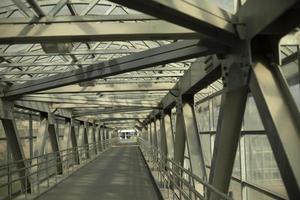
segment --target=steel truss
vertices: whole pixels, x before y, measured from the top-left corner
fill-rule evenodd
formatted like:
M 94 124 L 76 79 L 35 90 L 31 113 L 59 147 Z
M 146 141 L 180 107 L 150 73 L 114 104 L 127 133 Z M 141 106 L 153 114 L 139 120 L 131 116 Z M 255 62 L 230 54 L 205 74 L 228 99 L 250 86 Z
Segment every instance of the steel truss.
M 253 96 L 280 171 L 289 199 L 300 199 L 300 157 L 296 156 L 300 149 L 300 119 L 299 112 L 286 82 L 296 82 L 298 77 L 290 76 L 287 81 L 284 77 L 281 66 L 290 63 L 299 64 L 300 58 L 298 39 L 300 15 L 299 0 L 264 0 L 249 0 L 239 6 L 238 0 L 234 1 L 236 13 L 230 13 L 209 2 L 165 0 L 133 1 L 106 1 L 50 0 L 46 1 L 28 0 L 24 1 L 14 0 L 6 5 L 0 5 L 0 67 L 1 85 L 0 116 L 14 160 L 19 160 L 17 167 L 20 171 L 20 176 L 28 175 L 23 148 L 13 112 L 14 107 L 31 110 L 41 113 L 40 125 L 34 155 L 41 156 L 45 154 L 45 147 L 48 136 L 53 152 L 57 152 L 57 174 L 64 174 L 64 158 L 63 149 L 73 148 L 75 163 L 81 164 L 83 157 L 79 155 L 83 152 L 86 159 L 91 157 L 90 144 L 94 145 L 94 155 L 108 147 L 106 141 L 110 140 L 117 129 L 136 128 L 144 140 L 155 149 L 154 153 L 174 162 L 178 165 L 176 173 L 188 164 L 191 172 L 203 181 L 224 194 L 228 194 L 238 144 L 244 144 L 241 129 L 248 94 Z M 212 159 L 209 177 L 206 173 L 203 150 L 196 121 L 194 99 L 203 102 L 218 94 L 222 95 Z M 62 146 L 55 128 L 55 116 L 64 118 L 64 129 Z M 204 185 L 194 184 L 195 188 L 209 200 L 219 199 L 214 193 L 203 191 Z M 22 180 L 22 187 L 30 192 L 27 186 L 32 180 Z M 176 123 L 172 125 L 173 113 L 176 109 Z M 242 185 L 242 196 L 243 200 L 248 198 Z M 79 125 L 78 138 L 76 136 L 75 123 Z M 79 145 L 86 147 L 84 151 L 78 149 Z M 103 12 L 98 10 L 104 6 L 108 7 Z M 244 181 L 245 171 L 240 179 Z M 78 6 L 86 6 L 79 11 Z M 244 162 L 240 167 L 245 170 Z

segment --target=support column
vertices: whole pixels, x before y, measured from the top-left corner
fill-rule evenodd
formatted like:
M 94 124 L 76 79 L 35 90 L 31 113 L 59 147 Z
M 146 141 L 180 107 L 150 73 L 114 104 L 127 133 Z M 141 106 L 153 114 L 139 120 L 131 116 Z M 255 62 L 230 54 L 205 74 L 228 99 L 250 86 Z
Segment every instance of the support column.
M 162 119 L 164 122 L 164 126 L 166 140 L 167 154 L 168 158 L 173 159 L 174 157 L 174 137 L 172 124 L 171 115 L 171 111 L 167 111 L 163 117 Z
M 107 130 L 105 126 L 103 128 L 103 149 L 106 149 L 107 145 L 106 144 L 107 140 L 106 142 L 106 134 Z
M 155 129 L 157 141 L 157 148 L 159 151 L 160 153 L 161 151 L 161 129 L 160 122 L 161 124 L 160 119 L 160 117 L 159 117 L 157 118 L 156 118 L 154 122 L 155 124 Z
M 21 177 L 25 177 L 27 173 L 31 170 L 25 169 L 28 165 L 25 160 L 26 159 L 24 153 L 20 137 L 13 114 L 13 103 L 1 100 L 0 101 L 0 115 L 5 134 L 13 157 L 15 161 L 19 161 L 16 165 L 16 169 L 20 169 L 19 176 Z M 31 192 L 31 182 L 29 177 L 21 179 L 21 184 L 24 191 Z
M 49 120 L 48 129 L 49 137 L 52 149 L 52 151 L 56 154 L 57 158 L 57 173 L 59 174 L 63 174 L 63 166 L 61 154 L 59 144 L 58 134 L 57 136 L 55 128 L 55 123 L 54 114 L 50 113 L 48 113 L 48 122 Z
M 193 102 L 193 96 L 189 96 L 184 98 L 188 99 L 183 102 L 182 111 L 182 116 L 184 117 L 180 117 L 179 120 L 183 120 L 181 123 L 183 126 L 187 143 L 188 151 L 190 159 L 191 166 L 191 171 L 196 175 L 204 180 L 206 180 L 206 175 L 204 159 L 201 145 L 199 133 L 195 116 Z
M 63 161 L 66 168 L 68 168 L 69 163 L 68 161 L 66 162 L 64 161 L 68 160 L 68 155 L 71 151 L 66 149 L 69 149 L 70 145 L 69 144 L 70 140 L 71 128 L 71 122 L 69 118 L 65 118 L 65 121 L 63 134 L 63 138 L 61 146 L 62 153 L 61 157 L 62 155 L 62 161 Z
M 152 131 L 151 122 L 149 122 L 148 127 L 148 140 L 150 145 L 152 146 L 153 145 L 152 138 Z
M 83 155 L 82 154 L 83 149 L 84 145 L 84 123 L 82 122 L 80 122 L 79 129 L 78 137 L 79 151 L 80 159 L 81 159 Z
M 100 133 L 101 125 L 100 124 L 98 125 L 97 126 L 95 130 L 95 135 L 96 145 L 97 151 L 101 152 L 100 140 L 101 142 Z
M 64 150 L 69 148 L 70 147 L 69 142 L 70 142 L 71 128 L 71 120 L 68 118 L 65 119 L 64 131 L 62 145 L 61 149 Z
M 104 128 L 101 124 L 99 132 L 99 151 L 102 152 L 104 148 L 103 147 L 103 136 Z
M 108 128 L 106 128 L 106 140 L 109 140 L 110 138 L 110 132 Z
M 33 124 L 32 113 L 30 113 L 29 116 L 29 130 L 30 144 L 29 148 L 30 152 L 30 158 L 33 158 L 34 157 L 33 142 Z
M 144 130 L 143 128 L 144 132 L 144 140 L 148 142 L 149 144 L 149 140 L 148 133 L 149 135 L 148 130 L 148 125 L 145 125 Z
M 166 132 L 165 119 L 164 120 L 165 116 L 163 112 L 161 118 L 160 122 L 161 132 L 161 133 L 160 137 L 161 135 L 161 152 L 164 157 L 167 157 L 168 155 L 167 140 L 166 136 Z
M 156 129 L 155 118 L 153 122 L 151 122 L 151 133 L 152 143 L 153 147 L 157 149 L 158 148 L 157 143 L 157 138 Z
M 183 167 L 184 165 L 184 159 L 185 145 L 186 139 L 184 131 L 183 118 L 182 108 L 182 104 L 181 100 L 178 100 L 176 103 L 176 125 L 175 138 L 174 161 L 178 164 Z
M 35 157 L 43 155 L 45 151 L 46 143 L 48 135 L 48 114 L 46 113 L 41 113 L 40 116 L 40 125 L 38 131 L 37 137 L 36 139 L 36 143 L 34 151 L 34 155 Z
M 89 126 L 87 122 L 85 122 L 84 125 L 84 139 L 83 137 L 84 141 L 84 144 L 86 152 L 86 158 L 89 159 L 90 157 L 89 141 L 89 139 L 88 135 L 89 131 L 88 130 Z
M 243 118 L 245 109 L 248 92 L 247 80 L 248 74 L 246 73 L 249 65 L 242 64 L 238 59 L 233 59 L 223 63 L 224 85 L 225 87 L 222 96 L 221 104 L 218 121 L 212 161 L 212 165 L 209 180 L 210 184 L 222 192 L 227 194 L 229 187 L 237 149 L 238 145 Z M 208 193 L 210 200 L 216 200 L 220 198 L 213 193 Z
M 93 123 L 94 124 L 90 124 L 88 131 L 89 131 L 88 134 L 90 143 L 94 144 L 93 145 L 94 151 L 96 155 L 97 153 L 96 139 L 95 134 L 95 124 Z
M 80 122 L 79 133 L 79 143 L 81 148 L 79 149 L 83 150 L 84 149 L 86 159 L 87 158 L 89 158 L 89 150 L 88 143 L 87 130 L 87 126 L 86 122 Z
M 300 150 L 300 118 L 298 109 L 288 87 L 287 83 L 281 71 L 279 66 L 275 64 L 269 65 L 267 61 L 261 58 L 256 58 L 252 66 L 252 72 L 250 82 L 250 88 L 253 95 L 264 126 L 278 166 L 281 174 L 281 176 L 290 199 L 300 199 L 300 158 L 299 154 Z
M 74 123 L 74 119 L 71 119 L 71 131 L 70 135 L 71 143 L 73 150 L 74 154 L 75 164 L 80 164 L 80 161 L 78 149 L 78 145 L 76 136 Z

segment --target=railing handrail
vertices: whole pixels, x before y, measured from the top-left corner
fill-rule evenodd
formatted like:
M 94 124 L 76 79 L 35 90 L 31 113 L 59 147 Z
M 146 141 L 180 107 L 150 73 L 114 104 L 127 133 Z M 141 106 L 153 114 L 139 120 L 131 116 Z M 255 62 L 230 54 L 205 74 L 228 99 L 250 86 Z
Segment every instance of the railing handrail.
M 43 155 L 34 156 L 30 158 L 26 158 L 22 160 L 13 160 L 0 165 L 0 170 L 5 166 L 16 164 L 22 162 L 26 162 L 39 158 L 58 153 L 68 151 L 73 149 L 76 150 L 76 149 L 80 150 L 81 148 L 83 149 L 87 147 L 88 146 L 92 146 L 96 144 L 103 143 L 101 144 L 106 143 L 108 143 L 108 141 L 106 140 L 102 142 L 90 143 L 75 147 L 71 147 L 71 148 L 64 149 L 57 151 L 47 153 L 41 154 Z M 112 140 L 116 138 L 111 138 L 113 139 L 109 139 Z
M 19 190 L 27 196 L 27 192 L 26 191 L 32 187 L 37 185 L 39 189 L 39 184 L 46 180 L 47 180 L 49 188 L 49 179 L 55 175 L 55 185 L 57 182 L 58 168 L 55 169 L 55 167 L 61 166 L 61 169 L 67 172 L 62 175 L 69 175 L 69 169 L 74 166 L 77 165 L 77 169 L 84 165 L 88 162 L 92 160 L 113 145 L 119 138 L 113 138 L 105 140 L 94 142 L 75 147 L 72 147 L 58 151 L 48 153 L 30 158 L 28 158 L 21 160 L 11 161 L 4 164 L 0 165 L 0 178 L 8 176 L 7 182 L 3 184 L 0 184 L 0 188 L 7 187 L 8 191 L 8 198 L 11 199 L 12 197 L 11 191 L 12 186 L 11 186 L 14 182 L 23 181 L 25 180 L 26 186 L 24 190 L 24 188 Z M 20 162 L 24 162 L 26 166 L 19 168 L 17 167 Z M 27 185 L 27 179 L 30 178 L 30 185 Z M 77 159 L 81 160 L 80 164 L 77 163 Z M 42 180 L 40 180 L 40 174 L 42 173 Z M 86 153 L 89 153 L 90 156 L 86 157 Z M 15 178 L 14 175 L 19 175 Z M 38 178 L 34 179 L 35 175 Z
M 176 176 L 182 180 L 180 181 L 183 181 L 183 177 L 182 179 L 177 172 L 174 171 L 173 167 L 169 167 L 168 163 L 170 163 L 182 172 L 183 172 L 193 179 L 193 180 L 198 182 L 202 184 L 205 188 L 217 195 L 223 199 L 229 200 L 233 200 L 232 197 L 229 196 L 223 193 L 213 186 L 202 179 L 198 176 L 194 174 L 190 171 L 181 166 L 173 160 L 161 154 L 161 152 L 157 149 L 149 144 L 143 139 L 142 138 L 138 138 L 139 140 L 143 142 L 146 147 L 147 148 L 151 150 L 149 151 L 157 155 L 156 158 L 157 158 L 156 161 L 158 164 L 163 166 L 163 168 L 167 168 L 168 170 L 172 172 L 172 174 Z M 199 196 L 199 194 L 197 194 L 198 198 L 203 199 L 203 195 Z M 195 194 L 197 190 L 194 191 L 194 195 Z

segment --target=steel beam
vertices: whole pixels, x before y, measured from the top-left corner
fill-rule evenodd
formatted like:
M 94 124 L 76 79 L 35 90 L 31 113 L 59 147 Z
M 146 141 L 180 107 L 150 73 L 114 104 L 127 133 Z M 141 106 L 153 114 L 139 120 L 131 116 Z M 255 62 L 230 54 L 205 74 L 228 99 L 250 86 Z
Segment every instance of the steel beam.
M 69 159 L 69 150 L 65 150 L 70 148 L 70 144 L 71 130 L 71 122 L 69 118 L 66 118 L 65 121 L 63 133 L 63 137 L 61 145 L 61 149 L 67 151 L 63 151 L 62 160 L 64 162 Z M 65 162 L 67 163 L 63 163 L 67 165 L 64 167 L 68 168 L 69 166 L 68 167 L 68 162 Z
M 103 129 L 103 135 L 102 133 L 103 141 L 103 149 L 104 151 L 107 147 L 106 142 L 106 137 L 107 127 L 104 126 Z
M 161 153 L 164 157 L 165 158 L 169 157 L 168 156 L 167 140 L 166 133 L 165 118 L 164 120 L 165 116 L 166 115 L 162 115 L 160 121 L 159 119 L 160 123 L 160 137 L 161 145 L 160 143 L 161 149 Z M 165 159 L 164 162 L 166 162 Z
M 31 52 L 0 52 L 0 57 L 17 57 L 46 56 L 51 56 L 70 55 L 80 55 L 101 54 L 105 55 L 110 54 L 116 55 L 114 54 L 130 54 L 138 52 L 145 50 L 145 49 L 97 49 L 95 50 L 74 50 L 70 52 L 49 53 L 41 52 L 29 51 Z M 42 62 L 40 66 L 52 66 L 58 64 L 56 63 L 47 63 L 49 62 L 44 63 Z M 76 65 L 76 63 L 66 62 L 65 65 L 66 66 L 72 65 Z M 83 64 L 84 65 L 89 63 L 87 62 L 82 62 L 79 64 Z M 62 67 L 63 63 L 58 63 L 60 67 L 61 65 Z M 25 64 L 23 65 L 20 66 L 29 66 Z
M 238 26 L 237 29 L 240 34 L 243 38 L 251 39 L 255 36 L 263 31 L 268 28 L 273 28 L 271 24 L 275 22 L 291 8 L 297 4 L 300 0 L 279 0 L 275 2 L 271 0 L 266 0 L 262 1 L 258 0 L 252 0 L 250 1 L 246 1 L 236 14 L 238 22 L 245 25 L 241 26 Z M 299 26 L 299 21 L 296 17 L 291 21 L 284 21 L 282 25 L 278 27 L 283 30 L 290 24 L 296 22 Z M 246 31 L 244 30 L 246 26 Z
M 102 106 L 95 104 L 81 104 L 65 103 L 53 103 L 52 106 L 55 109 L 59 109 L 59 108 L 63 109 L 70 108 L 68 109 L 73 108 L 78 108 L 82 109 L 87 108 L 98 108 Z
M 148 83 L 132 84 L 128 83 L 130 84 L 104 84 L 92 86 L 88 86 L 86 87 L 77 85 L 73 85 L 55 88 L 56 89 L 47 90 L 39 92 L 39 93 L 44 94 L 42 93 L 50 94 L 71 93 L 95 93 L 102 92 L 100 93 L 107 92 L 122 92 L 143 91 L 163 91 L 171 89 L 174 85 L 173 83 Z
M 31 182 L 29 176 L 26 176 L 29 174 L 29 170 L 27 168 L 26 158 L 25 157 L 23 148 L 21 142 L 20 136 L 17 128 L 15 119 L 13 115 L 13 104 L 10 102 L 8 102 L 0 100 L 0 116 L 2 124 L 8 143 L 10 149 L 13 157 L 15 161 L 19 161 L 16 163 L 16 167 L 19 171 L 20 169 L 19 174 L 20 177 L 25 177 L 20 180 L 21 184 L 22 187 L 24 191 L 31 192 Z
M 166 112 L 163 117 L 163 128 L 165 132 L 167 152 L 167 154 L 166 154 L 168 158 L 173 159 L 174 157 L 174 137 L 172 123 L 171 117 L 171 113 Z
M 111 130 L 107 129 L 107 139 L 110 140 L 112 136 L 111 134 Z
M 89 159 L 90 158 L 90 154 L 89 141 L 89 130 L 88 132 L 89 127 L 88 123 L 84 122 L 84 126 L 83 139 L 84 144 L 85 148 L 85 151 L 86 159 Z
M 155 129 L 157 141 L 157 148 L 160 153 L 161 151 L 161 140 L 162 142 L 161 137 L 161 124 L 160 119 L 161 118 L 157 117 L 154 122 L 155 124 Z
M 71 96 L 51 95 L 41 94 L 39 95 L 27 95 L 22 97 L 21 100 L 26 101 L 42 102 L 55 103 L 61 103 L 82 104 L 87 104 L 85 105 L 91 104 L 105 107 L 110 106 L 135 106 L 139 107 L 140 106 L 144 107 L 157 108 L 158 104 L 154 102 L 147 101 L 127 100 L 117 100 L 101 98 L 89 98 L 82 96 Z
M 32 110 L 34 111 L 47 113 L 51 112 L 55 109 L 56 110 L 55 114 L 62 117 L 69 118 L 71 117 L 71 111 L 67 109 L 61 109 L 54 107 L 50 104 L 48 103 L 40 102 L 22 101 L 14 101 L 15 106 L 21 108 Z
M 54 16 L 59 13 L 62 9 L 68 2 L 68 0 L 60 0 L 49 12 L 47 15 L 50 16 Z
M 11 86 L 6 93 L 5 96 L 11 98 L 30 93 L 37 92 L 58 87 L 94 79 L 98 78 L 102 78 L 127 72 L 138 70 L 172 62 L 174 62 L 199 56 L 205 56 L 214 53 L 217 51 L 225 51 L 221 47 L 217 48 L 209 48 L 204 47 L 197 41 L 184 41 L 180 42 L 177 42 L 157 48 L 152 49 L 127 56 L 104 62 L 86 67 L 86 68 L 60 74 L 34 81 L 30 81 L 20 85 Z
M 101 120 L 99 121 L 107 123 L 113 121 L 132 120 L 137 121 L 135 120 L 139 120 L 142 118 L 130 117 L 124 118 L 126 117 L 122 118 L 113 118 L 99 119 L 95 118 L 95 120 Z
M 179 99 L 178 102 L 176 105 L 176 124 L 175 135 L 175 139 L 174 148 L 175 146 L 174 153 L 174 161 L 181 166 L 184 167 L 184 159 L 185 147 L 186 139 L 184 126 L 183 121 L 184 123 L 183 115 L 182 104 Z M 177 172 L 179 172 L 178 170 L 177 168 Z
M 36 0 L 26 0 L 27 2 L 35 12 L 38 16 L 38 17 L 42 17 L 46 15 L 39 5 Z
M 36 74 L 51 75 L 56 74 L 63 73 L 67 71 L 72 71 L 70 70 L 28 70 L 26 71 L 2 71 L 1 70 L 0 75 L 19 75 Z M 115 79 L 136 78 L 159 78 L 176 77 L 180 77 L 184 74 L 180 73 L 175 73 L 177 74 L 135 74 L 131 76 L 132 75 L 124 75 L 109 77 L 105 80 L 110 79 L 108 80 Z M 143 71 L 159 72 L 166 71 L 183 71 L 189 69 L 187 68 L 179 68 L 173 67 L 175 68 L 156 68 L 154 69 L 140 70 Z M 2 64 L 1 63 L 0 68 L 6 68 L 11 66 L 15 67 L 16 66 L 20 66 L 24 67 L 25 64 L 29 67 L 36 66 L 41 67 L 44 65 L 39 65 L 37 63 L 33 63 L 23 64 L 19 63 L 17 64 L 10 64 L 7 66 Z M 74 66 L 77 64 L 71 64 L 67 63 L 66 65 L 62 64 L 59 65 L 68 66 Z M 79 63 L 76 65 L 85 65 L 80 63 Z M 17 81 L 17 79 L 12 79 L 12 81 Z M 25 79 L 20 79 L 20 81 L 23 80 L 27 80 Z M 3 79 L 7 81 L 9 80 L 7 79 Z M 47 56 L 49 55 L 44 55 Z M 89 65 L 91 64 L 86 64 Z M 56 65 L 51 65 L 54 66 Z
M 234 90 L 229 90 L 222 93 L 222 101 L 219 116 L 215 141 L 213 154 L 211 171 L 210 172 L 209 183 L 220 191 L 227 194 L 228 192 L 230 182 L 239 140 L 242 123 L 245 109 L 248 92 L 247 86 L 243 86 Z M 220 198 L 214 193 L 209 193 L 209 200 L 215 200 Z
M 100 119 L 104 119 L 121 118 L 133 118 L 142 119 L 147 118 L 148 114 L 148 113 L 141 114 L 137 113 L 130 113 L 120 114 L 116 113 L 118 114 L 105 114 L 93 116 L 94 115 L 85 115 L 85 117 L 92 117 L 90 118 L 95 117 Z
M 18 7 L 20 11 L 22 11 L 23 14 L 27 16 L 25 17 L 27 17 L 31 18 L 35 16 L 33 12 L 29 9 L 25 3 L 20 0 L 12 0 L 13 3 Z
M 199 59 L 193 63 L 189 70 L 185 72 L 185 73 L 175 85 L 171 91 L 161 100 L 160 104 L 164 110 L 168 110 L 172 108 L 176 105 L 177 97 L 185 95 L 193 95 L 202 89 L 208 87 L 206 86 L 210 84 L 217 80 L 221 77 L 221 64 L 219 60 L 216 56 L 210 56 L 205 59 Z M 153 111 L 149 116 L 154 115 L 155 117 L 158 113 L 158 111 Z M 176 142 L 174 140 L 174 145 Z M 175 156 L 175 151 L 174 154 Z
M 96 154 L 98 153 L 96 143 L 95 128 L 95 124 L 93 123 L 92 125 L 91 123 L 88 129 L 88 135 L 90 144 L 93 144 L 93 146 L 95 154 Z
M 89 109 L 91 108 L 79 109 L 79 110 L 74 107 L 76 109 L 73 111 L 73 115 L 75 116 L 90 115 L 113 114 L 118 113 L 126 113 L 130 112 L 134 113 L 145 112 L 149 111 L 149 113 L 152 109 L 148 107 L 142 108 L 144 107 L 123 107 L 105 108 L 97 108 Z
M 200 140 L 199 133 L 196 121 L 193 104 L 193 96 L 189 96 L 189 101 L 191 102 L 183 102 L 182 109 L 182 116 L 177 120 L 184 120 L 181 122 L 179 122 L 183 127 L 187 144 L 190 161 L 191 166 L 190 166 L 192 173 L 204 180 L 206 180 L 206 175 L 204 159 Z
M 152 140 L 152 146 L 156 149 L 158 149 L 158 144 L 157 137 L 156 126 L 155 119 L 152 123 L 151 121 L 151 132 L 152 138 L 151 136 Z
M 187 39 L 195 39 L 199 38 L 200 34 L 188 29 L 160 20 L 150 21 L 146 23 L 142 22 L 130 23 L 123 23 L 105 22 L 101 23 L 101 27 L 99 27 L 99 22 L 77 22 L 42 24 L 0 24 L 0 32 L 1 30 L 0 41 L 3 44 L 20 44 L 37 43 L 50 42 L 63 43 L 68 42 L 107 41 L 142 40 L 159 40 L 166 39 L 170 40 Z
M 77 16 L 65 16 L 67 15 L 61 16 L 47 16 L 39 18 L 33 17 L 32 18 L 33 14 L 31 11 L 31 13 L 26 11 L 27 18 L 4 18 L 7 20 L 1 19 L 0 20 L 0 24 L 12 24 L 10 25 L 17 24 L 37 24 L 58 23 L 63 23 L 84 22 L 100 22 L 131 21 L 141 21 L 148 20 L 146 21 L 154 20 L 158 20 L 152 16 L 141 14 L 119 15 L 99 15 Z M 57 11 L 53 12 L 54 13 Z
M 98 135 L 99 133 L 98 139 L 99 137 L 98 141 L 99 145 L 99 151 L 102 152 L 103 150 L 103 136 L 104 128 L 101 124 L 99 128 L 99 132 Z
M 162 99 L 161 103 L 164 109 L 169 109 L 175 106 L 176 101 L 176 97 L 174 97 L 174 93 L 179 93 L 176 95 L 193 95 L 202 89 L 206 87 L 217 80 L 221 77 L 221 65 L 219 61 L 216 56 L 212 56 L 205 59 L 199 59 L 193 63 L 189 70 L 185 72 L 185 73 L 180 79 L 169 93 Z
M 151 124 L 148 124 L 147 127 L 147 134 L 148 142 L 151 146 L 152 144 L 152 137 L 151 128 Z
M 74 123 L 74 119 L 71 118 L 71 131 L 70 135 L 71 143 L 74 153 L 74 156 L 75 164 L 80 164 L 80 161 L 78 149 L 78 144 L 76 136 Z
M 207 1 L 205 2 L 199 2 L 192 0 L 187 1 L 169 0 L 153 0 L 143 1 L 135 0 L 127 1 L 117 0 L 113 0 L 113 1 L 126 6 L 170 22 L 190 29 L 198 32 L 202 34 L 203 36 L 208 37 L 216 41 L 230 45 L 235 45 L 238 40 L 238 38 L 235 33 L 234 26 L 231 21 L 231 15 L 225 11 L 220 9 L 216 6 Z
M 51 144 L 52 152 L 56 154 L 57 166 L 57 173 L 59 174 L 63 174 L 63 165 L 62 156 L 60 151 L 59 140 L 57 133 L 56 134 L 55 123 L 54 114 L 52 113 L 48 113 L 48 130 L 50 142 Z
M 40 121 L 38 132 L 36 140 L 36 143 L 34 152 L 34 156 L 40 156 L 44 154 L 45 152 L 46 143 L 48 135 L 48 118 L 47 113 L 41 112 L 41 116 Z
M 105 127 L 104 138 L 105 136 L 105 141 L 107 142 L 109 139 L 109 131 L 108 127 Z M 108 146 L 106 143 L 105 147 L 106 148 L 108 148 Z
M 84 148 L 85 156 L 87 158 L 89 158 L 89 149 L 87 145 L 88 143 L 87 130 L 85 129 L 87 129 L 86 125 L 87 127 L 86 123 L 82 122 L 80 122 L 79 131 L 79 139 L 78 137 L 79 142 L 79 146 L 83 148 Z
M 283 182 L 288 193 L 289 199 L 300 199 L 300 158 L 298 155 L 300 151 L 300 128 L 299 123 L 300 119 L 299 112 L 290 91 L 286 81 L 278 65 L 270 65 L 262 58 L 256 58 L 253 63 L 252 68 L 252 72 L 250 82 L 250 89 L 253 95 L 263 123 L 267 133 L 267 135 L 280 171 Z
M 95 133 L 96 147 L 98 152 L 101 152 L 102 151 L 101 146 L 101 139 L 100 134 L 101 128 L 101 124 L 99 124 L 96 126 Z
M 71 134 L 71 123 L 70 119 L 66 118 L 65 121 L 63 134 L 62 147 L 61 145 L 62 150 L 68 149 L 71 146 L 69 146 Z M 66 159 L 66 157 L 63 158 Z

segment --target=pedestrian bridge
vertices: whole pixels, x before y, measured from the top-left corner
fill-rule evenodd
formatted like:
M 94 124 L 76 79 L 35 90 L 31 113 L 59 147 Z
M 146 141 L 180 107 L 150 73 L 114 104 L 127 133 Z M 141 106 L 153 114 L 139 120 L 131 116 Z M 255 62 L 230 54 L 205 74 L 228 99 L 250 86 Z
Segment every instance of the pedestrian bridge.
M 220 199 L 233 199 L 222 193 L 188 170 L 182 167 L 172 160 L 164 157 L 146 141 L 141 138 L 125 142 L 116 137 L 99 143 L 92 143 L 85 146 L 81 146 L 76 149 L 71 148 L 63 150 L 59 152 L 54 152 L 23 161 L 29 163 L 25 169 L 17 169 L 18 161 L 1 166 L 0 173 L 4 176 L 8 176 L 9 182 L 0 185 L 2 190 L 8 187 L 8 199 L 29 200 L 33 199 L 44 200 L 54 200 L 58 199 L 69 200 L 89 200 L 94 199 L 117 200 L 141 200 L 184 199 L 207 199 L 208 192 L 214 194 Z M 22 186 L 19 192 L 14 191 L 18 184 Z M 24 172 L 23 176 L 19 176 Z

